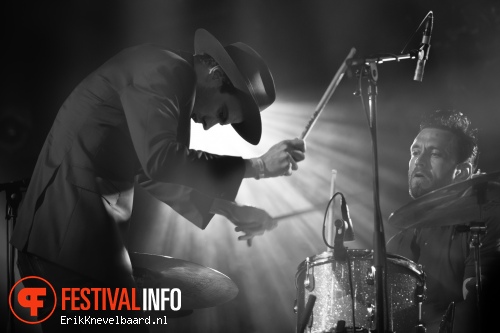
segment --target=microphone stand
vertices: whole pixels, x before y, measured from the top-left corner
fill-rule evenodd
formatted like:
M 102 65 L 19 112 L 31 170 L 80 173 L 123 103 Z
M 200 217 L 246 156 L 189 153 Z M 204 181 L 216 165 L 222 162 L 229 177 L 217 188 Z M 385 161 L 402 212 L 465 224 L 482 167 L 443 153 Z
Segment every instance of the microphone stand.
M 412 50 L 408 54 L 398 55 L 383 55 L 362 59 L 350 59 L 346 61 L 349 67 L 361 66 L 361 70 L 356 71 L 358 75 L 367 77 L 369 84 L 367 93 L 369 101 L 368 119 L 372 143 L 372 149 L 373 163 L 372 167 L 373 175 L 373 191 L 374 213 L 374 236 L 373 240 L 374 252 L 375 279 L 376 293 L 376 325 L 377 333 L 391 332 L 392 326 L 386 332 L 387 327 L 390 323 L 388 310 L 387 285 L 386 273 L 387 267 L 386 259 L 387 257 L 383 221 L 380 206 L 378 156 L 377 129 L 377 98 L 378 92 L 377 88 L 378 74 L 377 64 L 389 61 L 398 61 L 406 59 L 416 59 L 418 55 L 418 50 Z
M 374 240 L 373 238 L 374 250 L 375 281 L 376 289 L 376 310 L 377 320 L 376 322 L 377 332 L 386 332 L 386 324 L 389 323 L 387 311 L 386 282 L 386 271 L 387 267 L 386 260 L 386 253 L 384 229 L 380 206 L 379 185 L 378 155 L 377 132 L 377 88 L 378 72 L 376 62 L 370 62 L 369 67 L 368 80 L 369 84 L 368 88 L 369 108 L 369 125 L 372 139 L 373 169 L 373 191 L 374 213 Z
M 5 191 L 6 197 L 6 216 L 5 214 L 6 224 L 7 264 L 7 292 L 9 293 L 14 284 L 15 277 L 14 274 L 15 260 L 14 249 L 10 242 L 10 231 L 14 228 L 17 218 L 19 205 L 22 199 L 22 191 L 26 189 L 29 180 L 21 180 L 9 183 L 0 184 L 0 192 Z M 7 332 L 15 333 L 14 319 L 12 311 L 9 311 L 7 326 Z M 9 222 L 12 221 L 12 228 Z
M 480 249 L 482 245 L 481 240 L 481 236 L 487 234 L 487 228 L 483 216 L 483 207 L 487 200 L 486 195 L 488 183 L 476 184 L 473 189 L 477 192 L 477 203 L 479 207 L 479 221 L 472 221 L 468 226 L 460 225 L 456 228 L 458 232 L 470 232 L 469 247 L 473 252 L 474 256 L 475 278 L 476 303 L 478 314 L 478 332 L 482 332 L 482 316 L 483 318 L 482 309 L 482 285 L 481 260 Z

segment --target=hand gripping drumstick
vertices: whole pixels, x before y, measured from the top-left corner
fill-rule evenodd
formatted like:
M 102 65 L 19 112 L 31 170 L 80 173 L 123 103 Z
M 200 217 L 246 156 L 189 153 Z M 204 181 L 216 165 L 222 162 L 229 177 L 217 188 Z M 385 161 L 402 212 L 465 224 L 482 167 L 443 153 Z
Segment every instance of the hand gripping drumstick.
M 326 105 L 330 99 L 341 80 L 343 76 L 347 69 L 346 61 L 354 56 L 356 49 L 352 48 L 340 67 L 336 73 L 330 84 L 319 103 L 316 108 L 315 112 L 311 117 L 309 121 L 301 135 L 301 139 L 305 140 L 310 131 L 313 126 Z

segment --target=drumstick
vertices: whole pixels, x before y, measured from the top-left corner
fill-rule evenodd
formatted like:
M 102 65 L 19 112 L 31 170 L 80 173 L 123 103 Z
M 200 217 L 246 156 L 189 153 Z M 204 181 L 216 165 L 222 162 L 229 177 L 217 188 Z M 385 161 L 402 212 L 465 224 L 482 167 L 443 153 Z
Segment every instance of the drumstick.
M 273 220 L 278 221 L 292 217 L 315 211 L 317 211 L 319 207 L 320 208 L 324 207 L 328 205 L 328 201 L 324 203 L 316 204 L 310 208 L 299 211 L 278 216 L 274 217 Z M 248 239 L 247 240 L 247 246 L 250 247 L 252 246 L 252 238 Z
M 310 208 L 305 209 L 293 212 L 273 217 L 273 220 L 278 221 L 286 219 L 307 213 L 316 211 L 320 208 L 325 208 L 328 204 L 328 202 L 323 202 L 325 203 L 321 203 L 314 205 Z
M 311 129 L 314 125 L 319 116 L 330 99 L 341 80 L 344 74 L 347 69 L 346 61 L 354 56 L 356 49 L 352 48 L 340 67 L 336 73 L 330 84 L 324 94 L 316 108 L 315 112 L 314 112 L 304 130 L 301 135 L 301 139 L 305 140 Z

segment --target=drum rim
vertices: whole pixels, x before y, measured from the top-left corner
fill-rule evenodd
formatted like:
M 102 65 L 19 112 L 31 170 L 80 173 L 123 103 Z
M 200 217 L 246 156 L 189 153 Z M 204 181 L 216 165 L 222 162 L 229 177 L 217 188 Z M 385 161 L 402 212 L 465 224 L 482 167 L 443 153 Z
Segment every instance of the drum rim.
M 412 272 L 419 279 L 421 283 L 425 283 L 425 273 L 420 265 L 409 259 L 403 256 L 396 254 L 387 253 L 387 259 L 392 262 L 397 264 Z M 325 251 L 321 253 L 307 258 L 298 265 L 297 270 L 296 279 L 304 269 L 305 271 L 307 259 L 309 259 L 309 267 L 313 267 L 336 261 L 333 258 L 334 253 L 330 251 Z M 368 257 L 373 255 L 373 250 L 367 249 L 347 249 L 348 253 L 350 257 L 361 258 Z

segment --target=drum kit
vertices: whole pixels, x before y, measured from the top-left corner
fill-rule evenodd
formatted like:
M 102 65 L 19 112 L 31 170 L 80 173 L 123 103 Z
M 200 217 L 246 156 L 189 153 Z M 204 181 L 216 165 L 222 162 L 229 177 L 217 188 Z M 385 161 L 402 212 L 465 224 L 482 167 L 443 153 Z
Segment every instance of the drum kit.
M 295 307 L 297 314 L 297 333 L 307 332 L 314 333 L 337 332 L 369 332 L 376 331 L 376 321 L 375 294 L 373 256 L 373 251 L 369 250 L 349 249 L 345 260 L 336 260 L 335 251 L 327 251 L 308 258 L 299 265 L 296 275 L 297 298 Z M 447 186 L 429 193 L 411 202 L 391 214 L 388 221 L 390 225 L 402 229 L 450 226 L 456 226 L 470 233 L 470 246 L 475 255 L 477 297 L 481 295 L 481 272 L 479 252 L 481 237 L 487 231 L 484 223 L 483 210 L 489 206 L 500 204 L 500 172 L 484 174 L 465 181 Z M 426 331 L 422 319 L 422 308 L 426 290 L 426 275 L 421 266 L 406 258 L 392 254 L 387 254 L 387 271 L 388 332 L 418 333 Z M 453 316 L 448 309 L 444 314 L 439 333 L 452 332 L 453 322 L 448 322 Z
M 322 333 L 329 332 L 375 332 L 377 318 L 374 276 L 375 272 L 373 251 L 365 249 L 347 249 L 345 258 L 339 260 L 333 249 L 305 259 L 299 266 L 295 277 L 296 285 L 296 298 L 295 311 L 297 315 L 296 332 Z M 500 203 L 500 172 L 477 177 L 433 191 L 413 201 L 394 212 L 389 218 L 389 224 L 402 229 L 456 225 L 470 226 L 472 222 L 482 223 L 482 208 L 487 205 Z M 172 312 L 166 316 L 175 317 L 189 315 L 196 309 L 216 306 L 232 300 L 238 294 L 238 288 L 229 277 L 213 269 L 187 261 L 165 256 L 139 253 L 130 253 L 133 268 L 138 287 L 169 288 L 178 288 L 182 290 L 182 310 L 176 313 Z M 389 332 L 425 332 L 425 328 L 421 323 L 422 305 L 425 298 L 426 282 L 426 274 L 420 265 L 406 258 L 393 254 L 387 254 L 387 287 Z M 484 233 L 484 225 L 479 228 L 471 228 L 467 231 L 479 237 Z

